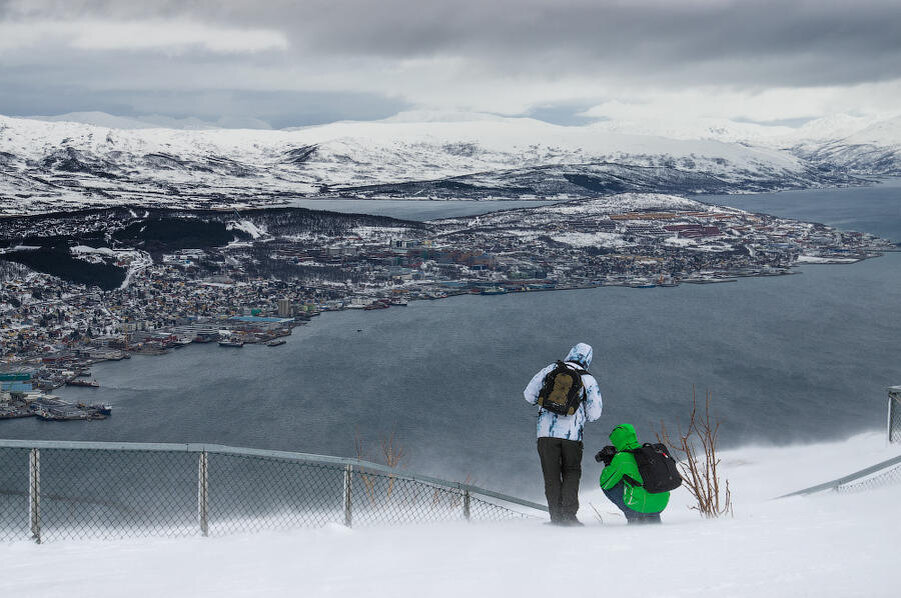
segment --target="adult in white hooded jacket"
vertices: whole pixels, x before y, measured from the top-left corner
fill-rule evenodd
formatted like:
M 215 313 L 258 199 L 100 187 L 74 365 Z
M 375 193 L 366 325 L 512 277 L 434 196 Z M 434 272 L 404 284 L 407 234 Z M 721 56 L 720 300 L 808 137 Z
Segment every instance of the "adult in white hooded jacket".
M 545 492 L 552 524 L 579 524 L 576 515 L 579 507 L 578 494 L 581 470 L 583 427 L 586 422 L 593 422 L 600 418 L 602 411 L 602 397 L 596 380 L 589 372 L 581 375 L 582 387 L 582 400 L 572 416 L 560 415 L 539 407 L 537 426 L 537 446 L 545 483 Z M 592 346 L 579 342 L 568 353 L 565 363 L 571 367 L 588 371 L 593 355 Z M 546 376 L 557 366 L 553 362 L 535 374 L 524 391 L 524 399 L 531 404 L 536 405 Z

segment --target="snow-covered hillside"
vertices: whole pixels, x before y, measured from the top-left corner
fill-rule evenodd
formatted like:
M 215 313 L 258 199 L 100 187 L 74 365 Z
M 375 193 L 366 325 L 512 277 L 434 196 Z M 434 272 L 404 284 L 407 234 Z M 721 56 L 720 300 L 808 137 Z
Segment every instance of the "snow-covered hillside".
M 828 168 L 863 174 L 901 175 L 901 116 L 895 118 L 870 123 L 866 126 L 838 139 L 804 140 L 794 147 L 794 153 L 812 162 Z
M 896 514 L 901 484 L 863 492 L 771 500 L 774 496 L 840 476 L 898 453 L 884 447 L 884 436 L 874 432 L 839 443 L 777 448 L 746 448 L 725 453 L 722 465 L 731 483 L 735 505 L 735 519 L 704 521 L 686 508 L 686 491 L 676 491 L 661 526 L 627 526 L 596 487 L 597 467 L 585 464 L 581 515 L 585 528 L 553 528 L 537 520 L 496 524 L 449 524 L 350 530 L 339 526 L 234 537 L 48 543 L 40 546 L 25 542 L 0 546 L 0 562 L 4 563 L 0 592 L 3 596 L 114 598 L 125 596 L 209 597 L 268 596 L 402 597 L 513 596 L 517 598 L 560 596 L 649 596 L 750 597 L 887 598 L 897 596 L 901 579 L 896 566 L 896 544 L 901 529 Z M 601 512 L 602 524 L 595 514 L 592 504 Z
M 600 122 L 593 126 L 601 130 L 630 134 L 653 135 L 682 140 L 712 140 L 730 143 L 737 143 L 785 151 L 825 170 L 864 175 L 901 175 L 901 117 L 888 118 L 864 117 L 841 114 L 835 114 L 810 121 L 799 127 L 773 126 L 714 119 L 698 119 L 675 122 L 658 120 Z
M 366 196 L 486 198 L 544 196 L 587 196 L 626 191 L 660 190 L 691 193 L 766 190 L 836 184 L 848 180 L 820 170 L 782 149 L 705 139 L 680 139 L 614 132 L 599 125 L 565 127 L 525 118 L 420 118 L 404 115 L 383 121 L 347 122 L 284 131 L 222 129 L 198 130 L 151 128 L 113 128 L 70 122 L 54 122 L 0 117 L 0 197 L 5 214 L 62 210 L 89 205 L 164 205 L 174 207 L 273 205 L 292 197 L 341 193 Z

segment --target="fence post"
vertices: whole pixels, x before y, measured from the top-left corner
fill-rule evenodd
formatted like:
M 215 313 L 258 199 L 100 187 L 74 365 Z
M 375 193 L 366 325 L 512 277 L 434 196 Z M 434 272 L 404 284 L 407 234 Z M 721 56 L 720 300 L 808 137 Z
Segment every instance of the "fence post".
M 32 448 L 29 454 L 29 512 L 30 528 L 32 537 L 36 543 L 41 544 L 40 496 L 40 449 Z
M 470 507 L 470 492 L 467 487 L 463 492 L 463 516 L 466 521 L 470 521 L 470 514 L 471 516 Z
M 887 432 L 887 443 L 890 444 L 897 442 L 901 442 L 901 385 L 888 388 Z
M 198 510 L 199 524 L 201 533 L 204 537 L 208 536 L 208 455 L 206 451 L 199 452 L 198 473 Z
M 353 468 L 351 464 L 346 464 L 344 471 L 344 497 L 343 501 L 344 509 L 344 524 L 348 527 L 352 527 L 352 476 Z

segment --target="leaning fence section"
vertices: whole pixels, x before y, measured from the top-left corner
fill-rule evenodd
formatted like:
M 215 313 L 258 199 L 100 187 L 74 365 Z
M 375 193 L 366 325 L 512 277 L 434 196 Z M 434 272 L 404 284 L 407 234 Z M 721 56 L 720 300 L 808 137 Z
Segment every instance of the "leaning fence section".
M 849 493 L 866 491 L 894 485 L 901 484 L 901 466 L 895 466 L 878 473 L 859 479 L 855 481 L 842 484 L 835 487 L 836 491 L 842 493 Z
M 796 496 L 805 496 L 825 491 L 848 492 L 873 489 L 901 482 L 901 455 L 894 457 L 840 478 L 787 494 L 776 498 L 786 498 Z
M 351 526 L 368 526 L 460 520 L 493 521 L 533 516 L 546 507 L 473 486 L 404 473 L 379 465 L 351 459 L 209 445 L 166 445 L 54 442 L 0 441 L 0 541 L 32 538 L 38 542 L 57 539 L 162 536 L 219 535 L 274 529 L 317 527 L 333 523 Z

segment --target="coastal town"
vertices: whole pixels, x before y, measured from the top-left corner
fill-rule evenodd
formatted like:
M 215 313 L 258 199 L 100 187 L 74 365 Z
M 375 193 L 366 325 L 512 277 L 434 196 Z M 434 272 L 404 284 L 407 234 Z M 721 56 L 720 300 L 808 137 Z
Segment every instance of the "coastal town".
M 162 354 L 195 343 L 217 343 L 225 350 L 236 350 L 251 342 L 277 347 L 292 330 L 323 312 L 350 309 L 379 310 L 461 294 L 498 295 L 521 292 L 613 286 L 642 289 L 733 282 L 742 277 L 787 275 L 803 263 L 850 263 L 898 249 L 893 244 L 870 235 L 715 206 L 675 196 L 645 194 L 624 195 L 421 223 L 391 220 L 371 221 L 313 212 L 288 215 L 295 223 L 315 215 L 319 226 L 302 232 L 281 228 L 271 215 L 226 214 L 208 218 L 226 234 L 221 240 L 192 247 L 143 239 L 118 240 L 105 228 L 106 246 L 91 246 L 75 234 L 60 246 L 59 231 L 65 228 L 51 219 L 7 224 L 4 253 L 0 257 L 0 391 L 0 418 L 37 416 L 48 419 L 98 419 L 110 415 L 109 405 L 70 405 L 46 394 L 64 385 L 96 386 L 89 368 L 99 361 L 127 359 L 134 354 Z M 112 285 L 75 282 L 26 265 L 42 248 L 42 235 L 88 272 L 113 271 L 121 276 Z M 150 215 L 133 213 L 117 225 L 119 231 L 149 221 Z

